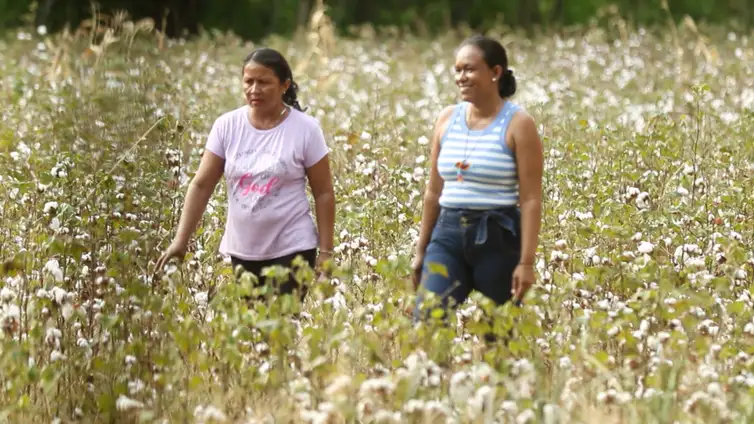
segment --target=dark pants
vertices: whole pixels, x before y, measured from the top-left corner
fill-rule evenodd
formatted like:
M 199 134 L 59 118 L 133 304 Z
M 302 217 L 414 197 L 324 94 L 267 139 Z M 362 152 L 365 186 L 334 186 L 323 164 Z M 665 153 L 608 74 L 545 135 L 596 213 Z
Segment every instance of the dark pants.
M 232 266 L 235 271 L 238 265 L 242 266 L 244 270 L 253 274 L 258 278 L 259 282 L 257 288 L 267 284 L 274 287 L 275 293 L 280 295 L 291 294 L 298 289 L 300 299 L 303 301 L 307 293 L 307 286 L 301 282 L 295 280 L 295 270 L 293 262 L 297 255 L 301 255 L 308 263 L 310 267 L 314 268 L 317 256 L 317 249 L 312 249 L 306 251 L 298 252 L 274 259 L 258 261 L 249 261 L 240 259 L 235 257 L 231 257 Z M 289 268 L 291 271 L 286 280 L 279 282 L 275 281 L 271 278 L 261 277 L 262 270 L 273 265 L 278 265 Z
M 441 208 L 438 218 L 425 253 L 421 283 L 422 288 L 439 296 L 442 302 L 441 306 L 446 309 L 451 298 L 458 306 L 467 299 L 472 290 L 477 290 L 499 305 L 511 299 L 512 277 L 520 258 L 520 212 L 516 207 L 486 211 Z M 425 296 L 420 289 L 415 316 L 416 320 L 421 317 L 419 310 Z

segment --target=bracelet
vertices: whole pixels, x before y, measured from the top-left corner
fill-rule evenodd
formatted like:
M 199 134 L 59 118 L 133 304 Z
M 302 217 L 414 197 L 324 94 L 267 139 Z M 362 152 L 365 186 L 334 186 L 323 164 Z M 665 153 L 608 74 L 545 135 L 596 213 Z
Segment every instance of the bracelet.
M 331 250 L 323 249 L 319 249 L 319 253 L 333 254 L 332 253 L 334 252 Z
M 536 266 L 532 263 L 519 263 L 518 266 L 532 267 Z

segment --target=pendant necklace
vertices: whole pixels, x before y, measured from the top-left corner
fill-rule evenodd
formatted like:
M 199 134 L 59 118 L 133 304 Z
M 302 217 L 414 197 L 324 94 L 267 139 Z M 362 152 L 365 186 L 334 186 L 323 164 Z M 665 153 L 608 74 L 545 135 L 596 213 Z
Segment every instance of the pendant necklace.
M 467 153 L 469 138 L 470 129 L 469 124 L 469 113 L 465 112 L 466 127 L 467 127 L 465 143 L 464 150 L 464 157 L 462 161 L 456 162 L 455 166 L 457 169 L 457 181 L 462 182 L 464 178 L 463 173 L 464 171 L 468 170 L 471 164 L 467 159 L 475 149 L 477 144 L 477 140 L 475 140 L 471 151 Z

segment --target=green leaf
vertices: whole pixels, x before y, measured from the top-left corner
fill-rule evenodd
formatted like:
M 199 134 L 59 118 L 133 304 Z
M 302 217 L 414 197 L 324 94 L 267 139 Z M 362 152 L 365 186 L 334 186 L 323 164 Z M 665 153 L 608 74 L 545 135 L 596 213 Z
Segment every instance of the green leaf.
M 730 303 L 726 308 L 728 313 L 732 315 L 741 315 L 744 311 L 748 309 L 747 305 L 742 301 L 735 301 L 737 302 Z
M 603 351 L 599 351 L 594 355 L 597 360 L 604 365 L 607 365 L 609 361 L 609 355 L 607 352 Z
M 433 262 L 428 262 L 427 265 L 431 274 L 439 274 L 446 278 L 450 277 L 449 276 L 449 273 L 447 268 L 444 264 Z

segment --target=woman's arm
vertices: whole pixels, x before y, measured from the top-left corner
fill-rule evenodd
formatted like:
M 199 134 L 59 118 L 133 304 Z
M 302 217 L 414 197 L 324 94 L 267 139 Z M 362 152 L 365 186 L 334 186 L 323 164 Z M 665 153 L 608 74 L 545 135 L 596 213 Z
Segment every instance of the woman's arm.
M 189 186 L 184 204 L 175 239 L 186 244 L 189 242 L 191 236 L 195 230 L 205 210 L 211 196 L 224 171 L 224 159 L 205 149 L 198 171 Z
M 161 270 L 168 261 L 173 257 L 185 255 L 189 241 L 199 222 L 206 208 L 207 203 L 223 173 L 225 160 L 208 150 L 205 150 L 198 170 L 188 188 L 176 234 L 171 244 L 157 262 L 156 269 Z
M 448 106 L 439 115 L 434 128 L 431 139 L 431 168 L 428 183 L 423 198 L 422 216 L 418 240 L 416 246 L 415 257 L 412 266 L 413 275 L 412 276 L 413 284 L 416 289 L 419 285 L 425 252 L 428 245 L 440 211 L 439 200 L 444 186 L 444 182 L 438 172 L 437 163 L 440 151 L 440 144 L 441 138 L 447 127 L 449 119 L 453 112 L 454 106 Z
M 518 113 L 515 119 L 515 124 L 512 132 L 519 177 L 519 191 L 521 214 L 521 223 L 522 239 L 520 265 L 533 265 L 535 258 L 541 223 L 543 162 L 543 146 L 532 117 L 527 114 Z
M 423 198 L 423 203 L 422 216 L 419 237 L 416 247 L 416 254 L 418 258 L 422 258 L 427 247 L 439 213 L 439 199 L 443 189 L 444 183 L 438 172 L 437 163 L 440 151 L 440 140 L 447 126 L 449 118 L 453 112 L 454 106 L 448 106 L 439 115 L 434 128 L 431 139 L 431 150 L 430 154 L 431 164 L 429 179 Z
M 308 180 L 315 202 L 315 208 L 319 237 L 319 243 L 320 255 L 325 259 L 332 253 L 334 236 L 335 200 L 329 161 L 329 157 L 326 155 L 315 164 L 306 170 Z

